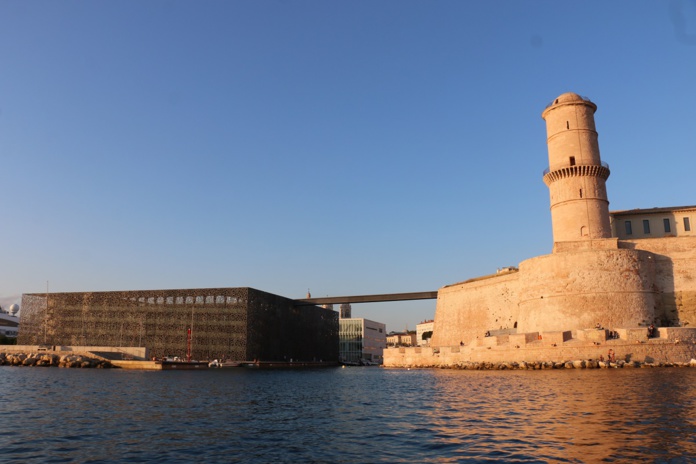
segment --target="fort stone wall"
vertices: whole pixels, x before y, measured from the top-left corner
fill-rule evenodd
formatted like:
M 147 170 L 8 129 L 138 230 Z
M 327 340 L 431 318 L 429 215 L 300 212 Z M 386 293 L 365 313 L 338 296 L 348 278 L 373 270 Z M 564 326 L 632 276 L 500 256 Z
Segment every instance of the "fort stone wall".
M 656 323 L 661 326 L 673 326 L 696 327 L 696 237 L 666 237 L 631 240 L 620 240 L 619 247 L 637 250 L 642 250 L 652 253 L 655 271 L 653 281 L 656 294 L 656 306 L 655 315 Z
M 643 251 L 619 249 L 591 249 L 550 254 L 526 260 L 520 264 L 520 291 L 518 332 L 575 330 L 594 327 L 598 323 L 606 328 L 646 326 L 654 321 L 655 293 L 652 285 L 654 272 L 654 265 L 651 254 Z
M 487 331 L 496 330 L 514 330 L 517 320 L 517 316 L 519 285 L 519 273 L 515 271 L 510 271 L 505 273 L 484 277 L 447 286 L 439 289 L 431 345 L 436 346 L 458 345 L 462 343 L 469 344 L 478 337 L 482 338 Z
M 384 351 L 384 367 L 420 368 L 439 367 L 462 367 L 470 363 L 571 363 L 576 367 L 597 367 L 584 361 L 608 359 L 610 349 L 618 360 L 635 363 L 694 363 L 696 356 L 696 328 L 659 328 L 656 338 L 647 338 L 647 328 L 618 328 L 620 338 L 616 339 L 607 338 L 608 331 L 591 329 L 568 332 L 537 332 L 512 336 L 494 336 L 486 338 L 486 343 L 478 343 L 462 346 L 423 347 L 413 348 L 389 348 Z
M 594 121 L 595 104 L 575 93 L 566 93 L 554 100 L 541 114 L 547 124 L 548 166 L 543 179 L 549 188 L 554 241 L 552 254 L 532 258 L 522 262 L 517 270 L 470 280 L 441 288 L 438 295 L 431 348 L 385 350 L 384 366 L 442 366 L 465 362 L 560 361 L 571 359 L 598 359 L 610 346 L 618 356 L 643 358 L 644 362 L 678 360 L 685 362 L 696 356 L 696 237 L 674 237 L 621 240 L 612 238 L 606 182 L 610 174 L 608 165 L 601 160 Z M 659 336 L 648 339 L 648 328 L 652 323 L 661 328 Z M 596 324 L 607 329 L 597 330 Z

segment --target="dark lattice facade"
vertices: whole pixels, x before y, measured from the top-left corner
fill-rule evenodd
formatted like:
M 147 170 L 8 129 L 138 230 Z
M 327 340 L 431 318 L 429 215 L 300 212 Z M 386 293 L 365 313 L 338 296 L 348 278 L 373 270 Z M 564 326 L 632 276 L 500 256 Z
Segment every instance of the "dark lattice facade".
M 293 300 L 250 288 L 220 288 L 209 289 L 30 294 L 23 294 L 18 344 L 34 345 L 111 346 L 143 346 L 149 348 L 151 355 L 159 357 L 167 355 L 185 356 L 187 349 L 187 329 L 192 329 L 191 356 L 196 359 L 215 359 L 276 361 L 290 359 L 306 361 L 317 360 L 338 361 L 338 312 L 315 306 L 295 306 Z

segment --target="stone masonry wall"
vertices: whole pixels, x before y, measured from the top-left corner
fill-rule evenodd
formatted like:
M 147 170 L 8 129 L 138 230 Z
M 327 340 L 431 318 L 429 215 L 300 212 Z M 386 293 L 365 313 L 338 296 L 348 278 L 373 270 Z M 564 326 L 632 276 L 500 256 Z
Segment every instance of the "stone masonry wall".
M 462 342 L 469 343 L 478 337 L 483 337 L 486 331 L 497 330 L 514 329 L 517 321 L 518 296 L 519 288 L 519 273 L 514 271 L 509 273 L 490 276 L 444 287 L 439 289 L 432 340 L 430 345 L 437 346 L 458 345 Z
M 621 240 L 618 245 L 622 248 L 650 251 L 653 255 L 655 271 L 653 283 L 656 294 L 656 308 L 655 317 L 659 326 L 673 326 L 696 327 L 696 237 L 667 237 L 632 240 Z
M 577 360 L 598 360 L 602 355 L 606 360 L 610 349 L 615 353 L 617 360 L 634 361 L 642 363 L 667 362 L 687 362 L 696 357 L 696 329 L 684 328 L 658 328 L 658 338 L 648 339 L 646 328 L 633 328 L 631 329 L 619 329 L 621 339 L 607 339 L 605 331 L 588 330 L 575 332 L 572 337 L 566 335 L 571 332 L 563 333 L 544 332 L 529 334 L 519 334 L 513 341 L 511 337 L 488 337 L 485 342 L 462 346 L 445 346 L 437 348 L 424 347 L 420 348 L 390 348 L 384 351 L 384 367 L 451 367 L 470 362 L 507 363 L 514 362 L 565 362 Z
M 615 250 L 602 250 L 572 251 L 541 256 L 524 261 L 520 265 L 519 323 L 517 331 L 524 332 L 585 329 L 593 327 L 598 323 L 607 328 L 646 326 L 654 321 L 655 293 L 653 286 L 654 272 L 651 254 L 642 251 L 613 249 Z

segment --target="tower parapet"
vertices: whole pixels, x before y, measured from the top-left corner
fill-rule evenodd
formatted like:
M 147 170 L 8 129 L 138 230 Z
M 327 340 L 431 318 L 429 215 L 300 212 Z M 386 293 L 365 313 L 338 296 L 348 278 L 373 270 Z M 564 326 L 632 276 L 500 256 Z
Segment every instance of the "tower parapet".
M 602 239 L 611 238 L 611 229 L 606 186 L 606 181 L 610 174 L 609 166 L 601 160 L 594 117 L 597 106 L 589 100 L 574 93 L 564 93 L 557 98 L 542 112 L 542 118 L 546 121 L 549 168 L 544 171 L 544 182 L 549 187 L 554 243 Z

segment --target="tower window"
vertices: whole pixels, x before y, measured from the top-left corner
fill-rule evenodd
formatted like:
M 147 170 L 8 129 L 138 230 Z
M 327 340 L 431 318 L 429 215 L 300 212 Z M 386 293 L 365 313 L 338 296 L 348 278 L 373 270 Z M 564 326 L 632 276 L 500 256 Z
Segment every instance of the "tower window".
M 575 166 L 576 162 L 575 164 L 575 158 L 576 157 L 572 156 L 570 158 L 570 166 Z
M 569 121 L 566 122 L 567 128 L 568 130 L 569 128 Z
M 650 234 L 650 224 L 649 220 L 646 219 L 642 221 L 643 225 L 643 230 L 644 234 Z
M 685 231 L 689 231 L 691 230 L 690 225 L 690 221 L 688 217 L 684 217 L 684 229 Z
M 581 188 L 579 192 L 580 198 L 583 198 L 583 191 Z
M 626 235 L 632 235 L 632 228 L 631 221 L 625 221 L 625 231 Z
M 669 233 L 671 232 L 671 228 L 670 221 L 668 218 L 664 218 L 663 220 L 664 230 L 665 233 Z

